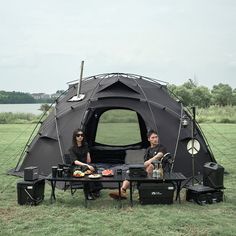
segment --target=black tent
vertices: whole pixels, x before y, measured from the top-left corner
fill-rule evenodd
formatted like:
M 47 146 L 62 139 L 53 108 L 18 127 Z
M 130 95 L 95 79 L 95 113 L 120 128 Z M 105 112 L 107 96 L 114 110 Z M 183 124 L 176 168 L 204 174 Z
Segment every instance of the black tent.
M 125 163 L 124 160 L 126 154 L 131 150 L 139 151 L 145 149 L 149 144 L 146 136 L 147 130 L 152 129 L 157 130 L 160 138 L 160 142 L 165 145 L 173 157 L 174 161 L 173 166 L 173 171 L 181 172 L 187 176 L 192 176 L 192 153 L 188 149 L 189 144 L 193 137 L 196 139 L 198 152 L 194 154 L 195 164 L 195 174 L 202 174 L 204 163 L 208 162 L 215 161 L 214 157 L 198 124 L 194 127 L 194 133 L 191 125 L 183 126 L 183 119 L 187 119 L 191 124 L 192 116 L 183 106 L 181 102 L 171 96 L 166 85 L 156 80 L 141 76 L 131 74 L 117 73 L 110 73 L 85 78 L 82 82 L 80 91 L 83 95 L 78 99 L 73 99 L 77 94 L 78 81 L 69 83 L 69 87 L 65 94 L 57 99 L 54 109 L 42 123 L 37 134 L 31 142 L 26 147 L 20 158 L 18 163 L 13 172 L 14 175 L 20 175 L 26 166 L 38 166 L 41 175 L 47 176 L 51 170 L 51 166 L 64 162 L 64 156 L 71 145 L 72 133 L 77 128 L 83 128 L 85 132 L 91 151 L 91 155 L 94 162 L 114 163 L 114 157 L 117 164 Z M 138 119 L 138 123 L 140 130 L 140 142 L 133 144 L 121 146 L 115 146 L 101 144 L 96 142 L 96 133 L 100 118 L 104 112 L 115 109 L 126 109 L 136 112 Z

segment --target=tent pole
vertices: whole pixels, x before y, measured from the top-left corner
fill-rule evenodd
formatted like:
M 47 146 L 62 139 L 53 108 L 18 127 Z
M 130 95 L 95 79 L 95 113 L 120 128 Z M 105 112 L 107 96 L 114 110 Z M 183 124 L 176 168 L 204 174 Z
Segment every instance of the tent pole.
M 83 75 L 84 61 L 81 61 L 81 65 L 80 78 L 78 82 L 77 95 L 77 97 L 79 97 L 81 92 L 81 87 Z
M 56 108 L 55 106 L 54 113 L 54 118 L 55 122 L 56 130 L 58 141 L 59 148 L 61 156 L 63 162 L 64 164 L 63 158 L 63 154 L 61 142 L 59 132 L 57 119 L 56 114 Z
M 174 154 L 173 159 L 171 170 L 172 171 L 173 169 L 176 156 L 179 142 L 180 135 L 182 124 L 183 110 L 183 105 L 181 102 L 181 114 L 179 128 L 176 142 Z

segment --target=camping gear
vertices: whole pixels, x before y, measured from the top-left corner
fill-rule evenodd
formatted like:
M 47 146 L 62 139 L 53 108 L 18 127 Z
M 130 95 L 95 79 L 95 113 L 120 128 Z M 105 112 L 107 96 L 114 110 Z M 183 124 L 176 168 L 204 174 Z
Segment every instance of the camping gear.
M 141 204 L 172 204 L 173 202 L 173 197 L 175 188 L 173 184 L 171 183 L 141 183 L 139 186 L 139 200 Z
M 132 164 L 134 165 L 130 165 L 129 170 L 129 176 L 132 177 L 145 177 L 147 176 L 147 172 L 146 172 L 143 164 Z
M 213 187 L 211 188 L 216 188 L 221 189 L 219 188 L 224 188 L 223 180 L 224 176 L 224 168 L 220 165 L 216 163 L 212 162 L 211 162 L 204 164 L 203 173 L 203 184 L 206 186 Z
M 223 191 L 221 190 L 212 188 L 207 186 L 201 185 L 193 185 L 195 186 L 191 186 L 187 187 L 186 196 L 186 200 L 191 202 L 195 202 L 200 205 L 206 204 L 210 204 L 219 202 L 223 201 Z
M 146 134 L 148 130 L 153 129 L 157 131 L 160 139 L 160 143 L 164 145 L 173 158 L 171 165 L 171 170 L 175 172 L 181 172 L 188 177 L 192 175 L 192 158 L 187 149 L 187 145 L 192 136 L 191 131 L 191 125 L 183 124 L 183 119 L 191 120 L 192 116 L 183 105 L 168 89 L 166 83 L 153 79 L 138 75 L 119 73 L 112 73 L 88 77 L 83 79 L 80 85 L 81 89 L 78 99 L 74 99 L 77 95 L 78 81 L 73 81 L 69 83 L 69 88 L 56 100 L 54 108 L 45 120 L 39 122 L 41 126 L 31 142 L 27 143 L 22 153 L 16 166 L 11 172 L 14 175 L 20 175 L 26 166 L 38 165 L 40 171 L 40 175 L 45 176 L 51 173 L 51 166 L 64 161 L 64 157 L 71 145 L 73 131 L 78 128 L 83 129 L 90 149 L 91 158 L 94 163 L 100 163 L 114 165 L 121 165 L 125 164 L 126 153 L 130 150 L 142 150 L 147 148 L 149 144 Z M 101 118 L 105 112 L 115 109 L 129 110 L 136 113 L 138 125 L 140 132 L 140 142 L 133 144 L 121 146 L 102 144 L 96 141 L 97 128 Z M 199 152 L 194 156 L 195 162 L 195 173 L 203 174 L 203 165 L 207 162 L 216 162 L 208 144 L 198 124 L 196 122 L 194 137 L 199 143 L 200 147 Z M 137 156 L 137 160 L 141 159 Z
M 39 180 L 29 181 L 18 181 L 17 184 L 17 196 L 18 204 L 23 205 L 36 205 L 43 201 L 44 197 L 45 180 L 43 179 L 37 179 Z
M 32 166 L 30 167 L 24 168 L 24 180 L 27 181 L 33 181 L 38 179 L 39 177 L 39 172 L 37 167 Z

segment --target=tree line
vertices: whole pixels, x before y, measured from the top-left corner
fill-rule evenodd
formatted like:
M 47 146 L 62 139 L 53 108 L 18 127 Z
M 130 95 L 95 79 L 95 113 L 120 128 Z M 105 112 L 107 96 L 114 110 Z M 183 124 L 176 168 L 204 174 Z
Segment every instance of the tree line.
M 168 85 L 168 89 L 170 90 L 171 94 L 177 96 L 185 106 L 196 106 L 200 108 L 206 108 L 212 105 L 221 106 L 236 106 L 236 88 L 232 89 L 229 84 L 222 84 L 214 85 L 211 90 L 204 86 L 198 86 L 196 82 L 190 80 L 179 86 L 171 84 L 172 85 Z M 32 95 L 28 93 L 18 92 L 13 91 L 13 92 L 0 91 L 0 104 L 13 104 L 36 103 L 51 103 L 55 100 L 53 98 L 45 99 L 35 99 Z M 56 93 L 62 92 L 61 90 Z
M 18 104 L 35 103 L 52 103 L 54 99 L 53 98 L 43 99 L 35 99 L 31 94 L 22 92 L 15 92 L 17 91 L 10 92 L 4 91 L 0 91 L 0 104 Z
M 235 106 L 236 104 L 236 88 L 232 89 L 231 85 L 221 83 L 217 85 L 214 85 L 212 89 L 211 90 L 208 88 L 204 86 L 198 86 L 196 82 L 195 82 L 190 79 L 190 80 L 179 86 L 173 85 L 168 85 L 168 88 L 172 94 L 172 95 L 177 96 L 184 105 L 185 106 L 196 106 L 200 108 L 206 108 L 212 106 L 210 105 L 221 106 Z

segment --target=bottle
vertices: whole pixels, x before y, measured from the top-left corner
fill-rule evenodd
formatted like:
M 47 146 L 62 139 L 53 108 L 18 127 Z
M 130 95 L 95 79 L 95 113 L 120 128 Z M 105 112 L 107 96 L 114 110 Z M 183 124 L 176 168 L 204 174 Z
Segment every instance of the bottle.
M 152 177 L 155 178 L 157 178 L 158 172 L 157 174 L 157 170 L 156 167 L 153 171 Z
M 157 179 L 161 178 L 161 169 L 160 168 L 156 170 L 156 178 L 159 178 Z

